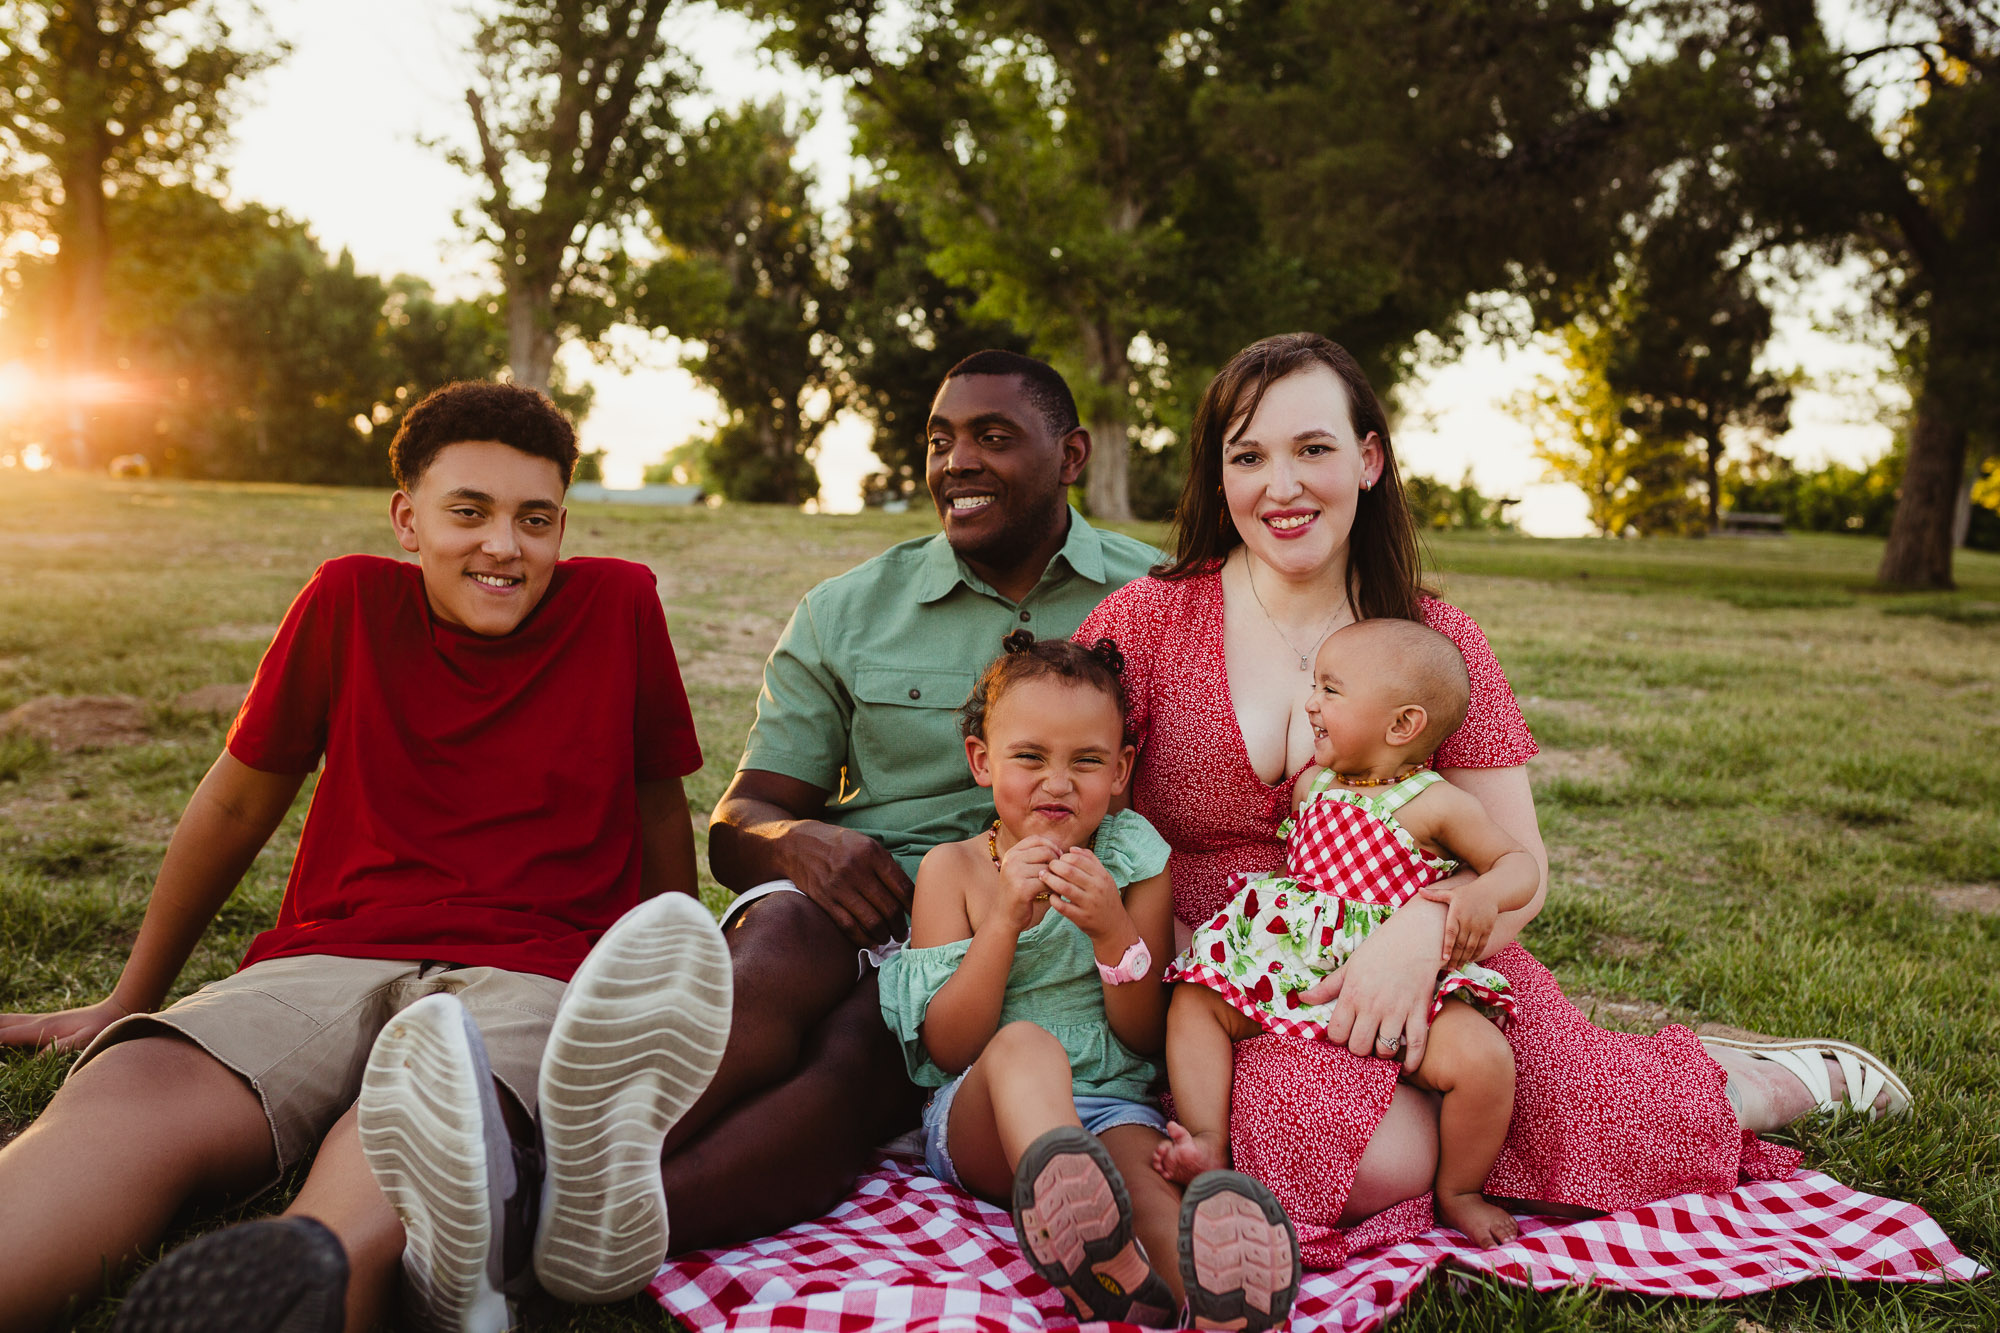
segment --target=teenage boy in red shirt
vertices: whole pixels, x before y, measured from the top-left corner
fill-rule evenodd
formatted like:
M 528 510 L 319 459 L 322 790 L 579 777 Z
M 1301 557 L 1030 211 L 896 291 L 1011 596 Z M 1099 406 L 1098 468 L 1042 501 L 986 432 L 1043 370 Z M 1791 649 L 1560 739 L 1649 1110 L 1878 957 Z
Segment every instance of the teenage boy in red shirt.
M 471 1329 L 507 1323 L 496 1289 L 525 1254 L 504 1255 L 507 1206 L 532 1208 L 535 1172 L 517 1170 L 510 1138 L 533 1145 L 539 1070 L 552 1025 L 569 1022 L 568 1046 L 611 1058 L 678 1042 L 694 1083 L 705 1083 L 728 1027 L 728 959 L 715 925 L 696 900 L 692 826 L 681 780 L 701 758 L 651 571 L 623 560 L 558 558 L 576 442 L 568 421 L 542 394 L 502 384 L 449 385 L 411 409 L 392 446 L 394 532 L 415 563 L 355 554 L 323 564 L 291 606 L 219 756 L 174 832 L 131 957 L 106 1001 L 55 1015 L 0 1017 L 0 1042 L 87 1048 L 50 1107 L 0 1157 L 0 1328 L 37 1328 L 159 1239 L 188 1199 L 262 1189 L 318 1149 L 312 1170 L 282 1220 L 228 1228 L 186 1246 L 140 1281 L 120 1318 L 124 1328 L 368 1328 L 385 1312 L 400 1258 L 424 1323 Z M 239 972 L 155 1013 L 191 950 L 320 761 L 325 760 L 275 927 L 255 939 Z M 557 1011 L 568 979 L 617 921 L 592 963 L 602 987 L 636 983 L 613 1017 Z M 440 1288 L 437 1271 L 476 1275 Z

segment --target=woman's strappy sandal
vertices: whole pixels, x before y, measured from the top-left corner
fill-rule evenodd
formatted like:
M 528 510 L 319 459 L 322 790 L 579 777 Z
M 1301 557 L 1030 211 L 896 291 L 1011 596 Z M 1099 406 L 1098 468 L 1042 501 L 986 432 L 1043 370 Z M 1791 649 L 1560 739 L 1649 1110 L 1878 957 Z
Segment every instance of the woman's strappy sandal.
M 1813 1096 L 1816 1110 L 1833 1112 L 1850 1111 L 1865 1113 L 1871 1119 L 1904 1115 L 1911 1110 L 1914 1095 L 1884 1060 L 1864 1048 L 1834 1039 L 1751 1039 L 1704 1035 L 1699 1038 L 1705 1044 L 1739 1051 L 1776 1063 L 1798 1078 Z M 1835 1097 L 1825 1063 L 1834 1059 L 1845 1080 L 1845 1100 Z M 1889 1096 L 1884 1107 L 1878 1111 L 1875 1103 L 1885 1090 Z
M 1016 1169 L 1010 1214 L 1024 1255 L 1038 1274 L 1064 1295 L 1072 1311 L 1083 1321 L 1113 1321 L 1168 1328 L 1178 1326 L 1175 1301 L 1134 1233 L 1128 1191 L 1112 1159 L 1096 1137 L 1076 1127 L 1058 1127 L 1038 1137 L 1021 1157 Z

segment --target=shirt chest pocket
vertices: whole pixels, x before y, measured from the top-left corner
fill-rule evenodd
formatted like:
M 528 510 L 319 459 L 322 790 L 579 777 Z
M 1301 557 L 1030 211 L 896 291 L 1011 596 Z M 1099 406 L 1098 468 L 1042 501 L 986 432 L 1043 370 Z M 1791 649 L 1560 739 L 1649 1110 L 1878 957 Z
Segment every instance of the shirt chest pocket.
M 956 715 L 975 683 L 974 672 L 884 666 L 857 669 L 853 682 L 854 710 L 846 787 L 863 787 L 872 798 L 912 798 L 956 792 L 972 786 Z

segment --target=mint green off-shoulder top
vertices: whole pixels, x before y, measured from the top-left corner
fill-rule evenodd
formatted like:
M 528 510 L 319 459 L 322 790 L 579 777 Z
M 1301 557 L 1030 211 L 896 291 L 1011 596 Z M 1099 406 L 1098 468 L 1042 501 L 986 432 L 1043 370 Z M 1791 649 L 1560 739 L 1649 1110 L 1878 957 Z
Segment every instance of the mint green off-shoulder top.
M 1050 910 L 1019 937 L 999 1017 L 1000 1025 L 1024 1019 L 1044 1028 L 1059 1040 L 1071 1061 L 1074 1094 L 1145 1101 L 1162 1070 L 1160 1063 L 1132 1052 L 1111 1032 L 1090 940 L 1076 923 Z M 880 1005 L 886 1022 L 901 1042 L 910 1078 L 921 1086 L 942 1087 L 957 1076 L 937 1066 L 922 1042 L 921 1027 L 930 1002 L 965 958 L 970 938 L 935 947 L 902 949 L 880 970 Z M 1094 851 L 1121 890 L 1165 870 L 1170 846 L 1142 815 L 1125 809 L 1108 815 L 1098 830 Z

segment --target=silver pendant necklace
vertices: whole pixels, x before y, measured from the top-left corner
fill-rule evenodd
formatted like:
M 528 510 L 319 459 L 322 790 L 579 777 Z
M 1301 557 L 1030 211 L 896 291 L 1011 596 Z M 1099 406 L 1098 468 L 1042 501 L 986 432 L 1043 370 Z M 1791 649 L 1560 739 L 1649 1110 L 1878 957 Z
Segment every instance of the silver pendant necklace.
M 1257 604 L 1275 633 L 1298 658 L 1298 667 L 1301 672 L 1310 670 L 1311 656 L 1335 628 L 1332 623 L 1340 614 L 1338 607 L 1313 642 L 1311 651 L 1301 651 L 1280 626 L 1263 602 L 1255 582 L 1253 562 L 1246 558 L 1244 566 L 1245 576 Z

